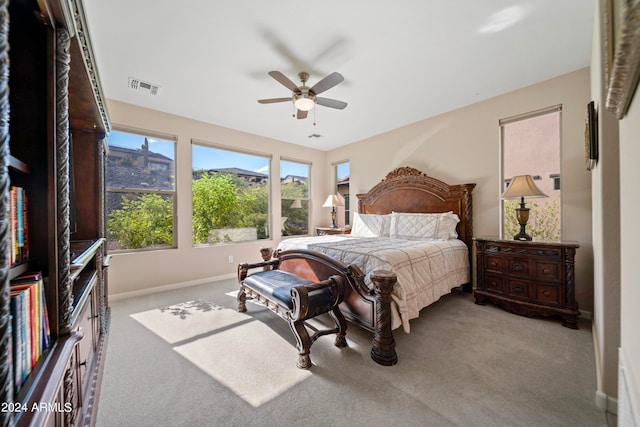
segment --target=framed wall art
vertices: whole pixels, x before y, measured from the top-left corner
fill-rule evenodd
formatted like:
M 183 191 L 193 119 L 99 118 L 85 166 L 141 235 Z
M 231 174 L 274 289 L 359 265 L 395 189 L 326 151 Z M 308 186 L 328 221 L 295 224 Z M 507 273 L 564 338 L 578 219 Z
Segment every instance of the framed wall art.
M 594 101 L 592 101 L 587 104 L 587 112 L 585 122 L 585 157 L 587 170 L 592 170 L 597 163 L 598 157 L 598 119 Z
M 617 119 L 622 119 L 625 115 L 638 85 L 640 78 L 640 0 L 601 0 L 605 3 L 603 8 L 604 16 L 605 46 L 605 76 L 607 83 L 606 108 L 614 113 Z

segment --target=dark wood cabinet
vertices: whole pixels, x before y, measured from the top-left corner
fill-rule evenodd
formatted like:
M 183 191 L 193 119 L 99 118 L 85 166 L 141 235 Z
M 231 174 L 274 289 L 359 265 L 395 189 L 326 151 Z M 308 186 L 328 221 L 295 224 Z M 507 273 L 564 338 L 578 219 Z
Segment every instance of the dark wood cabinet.
M 91 425 L 95 419 L 109 321 L 104 212 L 104 180 L 106 140 L 110 127 L 81 0 L 0 0 L 0 168 L 0 381 L 2 385 L 0 401 L 4 403 L 0 425 L 64 426 Z M 10 280 L 27 271 L 40 271 L 45 280 L 45 297 L 50 329 L 50 342 L 18 391 L 15 386 L 9 290 Z M 27 196 L 28 255 L 15 264 L 9 260 L 11 237 L 8 228 L 10 186 L 20 186 Z
M 476 303 L 482 305 L 489 301 L 514 313 L 527 316 L 560 316 L 563 320 L 563 326 L 576 329 L 579 312 L 575 296 L 574 268 L 575 252 L 579 245 L 574 242 L 527 242 L 512 240 L 503 240 L 491 238 L 474 238 L 477 263 L 477 286 L 474 293 Z

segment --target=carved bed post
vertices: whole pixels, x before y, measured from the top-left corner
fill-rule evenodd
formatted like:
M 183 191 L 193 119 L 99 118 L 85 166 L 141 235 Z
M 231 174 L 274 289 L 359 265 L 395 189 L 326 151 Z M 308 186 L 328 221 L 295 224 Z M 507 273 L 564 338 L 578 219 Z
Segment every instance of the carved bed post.
M 395 350 L 395 342 L 392 331 L 391 324 L 391 309 L 390 307 L 392 290 L 397 280 L 396 274 L 390 271 L 378 270 L 372 273 L 371 277 L 375 290 L 376 312 L 375 327 L 371 357 L 376 362 L 385 366 L 390 366 L 396 364 L 398 359 Z

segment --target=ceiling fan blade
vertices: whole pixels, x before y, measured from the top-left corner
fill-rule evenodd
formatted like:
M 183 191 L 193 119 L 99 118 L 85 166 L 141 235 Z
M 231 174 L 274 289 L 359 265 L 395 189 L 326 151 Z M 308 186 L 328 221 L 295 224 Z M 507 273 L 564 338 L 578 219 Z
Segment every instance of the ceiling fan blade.
M 326 98 L 322 97 L 316 97 L 316 103 L 319 105 L 331 108 L 340 109 L 344 109 L 348 104 L 345 102 L 333 99 Z
M 313 87 L 309 90 L 313 92 L 317 95 L 327 90 L 344 81 L 344 77 L 340 73 L 334 72 L 317 82 Z
M 281 98 L 261 99 L 257 101 L 262 104 L 276 103 L 281 102 L 292 101 L 292 98 L 290 97 L 286 97 L 288 98 Z
M 309 111 L 305 111 L 298 109 L 297 112 L 297 119 L 303 119 L 307 118 L 308 112 Z
M 268 74 L 283 85 L 289 89 L 294 92 L 298 91 L 298 86 L 282 73 L 278 71 L 270 71 Z

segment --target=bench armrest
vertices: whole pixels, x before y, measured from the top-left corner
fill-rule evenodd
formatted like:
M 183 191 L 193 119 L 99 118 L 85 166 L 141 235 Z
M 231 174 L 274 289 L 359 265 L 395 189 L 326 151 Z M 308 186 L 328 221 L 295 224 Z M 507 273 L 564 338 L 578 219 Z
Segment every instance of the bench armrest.
M 271 260 L 254 263 L 239 263 L 237 273 L 238 281 L 241 282 L 247 277 L 249 270 L 262 267 L 264 271 L 265 270 L 269 270 L 277 268 L 279 264 L 280 260 L 275 258 Z
M 342 302 L 344 291 L 344 282 L 342 276 L 334 275 L 325 280 L 315 283 L 295 286 L 291 288 L 291 293 L 293 308 L 291 311 L 291 315 L 294 320 L 305 320 L 330 311 L 335 307 Z

